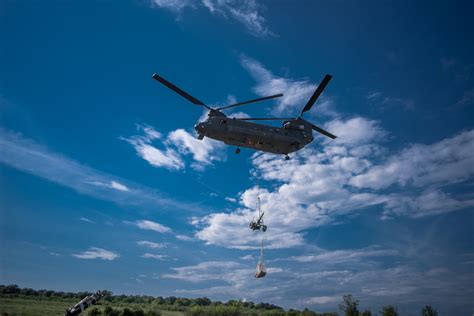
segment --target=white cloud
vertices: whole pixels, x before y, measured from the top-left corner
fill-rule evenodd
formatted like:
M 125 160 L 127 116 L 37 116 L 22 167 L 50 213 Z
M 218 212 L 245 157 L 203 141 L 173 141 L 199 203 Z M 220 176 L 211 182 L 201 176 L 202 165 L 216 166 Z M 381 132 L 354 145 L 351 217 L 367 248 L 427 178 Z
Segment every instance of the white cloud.
M 162 261 L 173 259 L 170 256 L 166 255 L 160 255 L 154 254 L 146 253 L 141 256 L 142 258 L 153 259 L 161 261 Z
M 131 144 L 140 157 L 155 167 L 163 167 L 170 170 L 179 170 L 185 168 L 186 164 L 183 157 L 187 155 L 192 155 L 193 161 L 190 167 L 201 171 L 207 166 L 211 165 L 215 161 L 220 161 L 225 160 L 225 152 L 222 150 L 225 145 L 212 139 L 206 138 L 199 140 L 188 132 L 182 129 L 178 129 L 171 132 L 165 138 L 151 126 L 145 125 L 137 125 L 140 134 L 127 138 L 120 138 Z
M 382 92 L 378 91 L 375 91 L 368 93 L 366 97 L 368 100 L 375 99 L 376 99 L 382 96 L 383 94 Z
M 112 181 L 111 184 L 111 188 L 121 191 L 129 191 L 128 187 L 118 182 L 114 181 Z
M 251 255 L 247 255 L 239 257 L 239 259 L 244 260 L 255 260 L 255 257 Z
M 396 97 L 388 96 L 379 91 L 375 91 L 367 94 L 366 98 L 370 103 L 378 106 L 380 110 L 386 110 L 390 108 L 393 108 L 397 110 L 403 109 L 404 110 L 413 110 L 415 105 L 414 101 L 410 98 Z
M 361 249 L 342 250 L 326 251 L 321 251 L 320 253 L 313 255 L 296 256 L 288 258 L 290 260 L 295 260 L 301 262 L 311 262 L 336 264 L 336 263 L 357 261 L 364 258 L 375 257 L 390 257 L 400 255 L 396 250 L 384 249 L 378 246 L 371 246 Z
M 165 274 L 161 277 L 166 278 L 175 279 L 195 283 L 212 280 L 222 280 L 227 282 L 234 283 L 236 275 L 234 273 L 242 272 L 242 267 L 238 262 L 224 261 L 210 261 L 206 262 L 202 262 L 196 265 L 175 268 L 171 268 L 176 272 L 174 273 Z M 242 278 L 246 278 L 243 275 Z
M 139 220 L 133 223 L 139 228 L 145 230 L 150 230 L 161 233 L 167 233 L 171 232 L 171 229 L 170 228 L 155 222 L 147 220 Z
M 178 240 L 185 241 L 192 241 L 195 240 L 191 237 L 184 235 L 177 235 L 175 236 Z
M 246 190 L 240 195 L 240 207 L 229 213 L 214 213 L 194 222 L 199 229 L 195 236 L 207 243 L 231 248 L 250 249 L 258 246 L 259 237 L 246 227 L 255 214 L 255 207 L 258 191 L 265 213 L 265 222 L 269 227 L 265 235 L 266 248 L 286 248 L 305 244 L 303 234 L 305 230 L 334 222 L 340 216 L 379 204 L 383 210 L 382 219 L 398 216 L 421 217 L 464 209 L 474 206 L 474 199 L 468 195 L 463 196 L 448 194 L 442 188 L 454 184 L 466 182 L 474 177 L 474 131 L 468 131 L 430 145 L 414 144 L 398 153 L 390 154 L 382 145 L 387 135 L 378 122 L 364 118 L 358 117 L 345 120 L 336 119 L 325 125 L 341 135 L 336 141 L 323 141 L 320 148 L 309 146 L 294 155 L 291 161 L 286 161 L 274 155 L 257 153 L 251 158 L 254 166 L 253 174 L 266 181 L 274 181 L 273 190 L 253 187 Z M 396 191 L 386 192 L 388 186 L 395 186 Z
M 338 301 L 342 301 L 341 300 L 342 295 L 336 295 L 334 296 L 318 296 L 309 298 L 303 301 L 307 304 L 312 305 L 321 305 L 338 302 Z
M 416 187 L 422 187 L 433 184 L 445 185 L 460 182 L 466 181 L 474 176 L 474 130 L 461 133 L 455 136 L 430 145 L 416 144 L 410 146 L 399 153 L 390 157 L 380 164 L 373 166 L 364 173 L 355 176 L 349 183 L 357 188 L 383 189 L 395 184 L 404 187 L 412 185 Z
M 218 15 L 227 19 L 233 19 L 241 24 L 253 35 L 259 37 L 266 37 L 275 36 L 275 34 L 269 30 L 265 18 L 262 14 L 265 9 L 264 5 L 255 0 L 152 0 L 152 5 L 161 8 L 167 9 L 179 14 L 186 8 L 191 8 L 195 9 L 199 7 L 205 8 L 213 15 Z
M 187 7 L 194 7 L 196 2 L 195 0 L 152 0 L 152 5 L 157 7 L 162 8 L 168 9 L 173 11 L 178 12 L 182 10 Z
M 129 138 L 121 138 L 133 146 L 139 156 L 150 164 L 155 167 L 163 167 L 172 170 L 178 170 L 184 168 L 185 164 L 177 151 L 164 145 L 164 148 L 160 149 L 151 144 L 156 140 L 162 141 L 162 135 L 152 127 L 145 125 L 136 125 L 141 134 L 133 136 Z
M 260 62 L 241 54 L 241 65 L 247 70 L 257 83 L 253 89 L 255 93 L 261 96 L 266 96 L 279 93 L 284 93 L 284 96 L 278 99 L 276 105 L 273 109 L 273 114 L 278 115 L 286 115 L 299 116 L 300 112 L 310 98 L 318 85 L 307 80 L 297 80 L 275 76 L 272 72 L 266 69 Z M 321 115 L 332 117 L 339 115 L 333 109 L 334 103 L 325 93 L 320 98 L 317 103 L 309 114 L 314 111 Z
M 137 206 L 137 205 L 185 209 L 200 209 L 198 205 L 173 200 L 160 195 L 156 190 L 117 177 L 92 168 L 52 151 L 30 139 L 24 137 L 20 134 L 0 129 L 0 163 L 72 189 L 80 193 L 101 199 L 121 204 Z M 153 131 L 148 131 L 148 137 L 156 137 Z
M 81 217 L 80 220 L 91 224 L 95 224 L 95 222 L 87 218 L 83 217 Z
M 474 88 L 472 88 L 472 89 L 464 91 L 462 98 L 454 104 L 454 107 L 466 107 L 466 106 L 474 104 Z
M 128 187 L 116 181 L 110 181 L 110 183 L 105 183 L 98 181 L 87 181 L 87 183 L 93 185 L 101 187 L 105 187 L 110 188 L 115 190 L 127 192 L 130 191 Z
M 203 140 L 199 140 L 183 129 L 177 129 L 177 130 L 170 132 L 167 139 L 168 143 L 176 146 L 179 152 L 184 155 L 191 153 L 195 162 L 192 166 L 196 169 L 201 170 L 207 165 L 211 165 L 215 161 L 221 161 L 225 159 L 225 155 L 221 154 L 225 145 L 222 143 L 206 137 Z
M 326 124 L 325 127 L 333 133 L 338 136 L 337 143 L 340 144 L 348 144 L 353 145 L 376 143 L 382 141 L 387 137 L 387 132 L 381 127 L 379 122 L 374 120 L 369 120 L 362 117 L 356 117 L 346 120 L 334 120 Z
M 237 201 L 237 199 L 235 198 L 229 197 L 225 197 L 225 200 L 229 202 L 236 203 Z
M 76 254 L 72 254 L 72 256 L 81 259 L 96 259 L 107 260 L 111 261 L 116 259 L 121 256 L 120 255 L 114 252 L 105 249 L 94 247 L 90 247 L 89 250 Z
M 349 127 L 356 125 L 360 130 L 352 140 L 325 144 L 322 150 L 310 147 L 300 152 L 291 161 L 286 161 L 274 155 L 257 153 L 253 157 L 254 173 L 266 181 L 276 181 L 281 184 L 272 191 L 255 187 L 245 190 L 240 197 L 241 207 L 230 213 L 216 213 L 203 218 L 195 223 L 205 227 L 196 233 L 197 237 L 206 242 L 232 248 L 246 249 L 257 247 L 259 236 L 246 227 L 256 213 L 255 209 L 258 191 L 262 204 L 262 209 L 266 212 L 265 221 L 269 228 L 265 235 L 265 245 L 269 248 L 286 248 L 304 244 L 302 230 L 330 223 L 336 216 L 354 211 L 359 208 L 382 203 L 384 199 L 373 193 L 357 192 L 345 187 L 350 181 L 354 174 L 362 173 L 371 165 L 366 156 L 378 152 L 378 148 L 370 144 L 386 133 L 374 122 L 361 118 L 347 120 L 345 122 L 337 120 L 335 126 L 343 130 L 344 126 Z
M 166 248 L 167 246 L 167 244 L 165 243 L 159 243 L 148 241 L 139 241 L 138 240 L 137 245 L 149 248 L 155 249 Z
M 415 218 L 445 213 L 474 207 L 474 198 L 456 199 L 438 189 L 427 189 L 427 190 L 416 196 L 397 195 L 397 194 L 392 195 L 385 205 L 385 209 L 382 216 L 382 219 L 388 219 L 397 216 L 407 216 Z

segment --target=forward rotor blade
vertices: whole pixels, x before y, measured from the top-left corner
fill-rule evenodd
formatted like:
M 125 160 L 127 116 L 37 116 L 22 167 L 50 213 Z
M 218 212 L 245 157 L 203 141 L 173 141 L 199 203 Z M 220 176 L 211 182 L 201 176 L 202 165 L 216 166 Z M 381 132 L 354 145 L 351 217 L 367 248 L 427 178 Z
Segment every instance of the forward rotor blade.
M 247 101 L 241 102 L 226 106 L 218 108 L 216 109 L 218 110 L 222 110 L 230 108 L 248 104 L 252 103 L 266 100 L 274 98 L 282 97 L 284 95 L 282 94 L 278 94 L 270 96 L 255 99 Z
M 307 121 L 304 121 L 312 127 L 312 129 L 328 137 L 334 139 L 338 137 L 329 132 Z
M 152 78 L 158 81 L 167 87 L 180 95 L 188 100 L 194 104 L 203 106 L 208 109 L 211 110 L 212 108 L 206 105 L 201 101 L 194 97 L 189 94 L 175 85 L 168 81 L 162 77 L 155 73 L 156 74 L 153 74 Z
M 296 118 L 231 118 L 235 120 L 248 121 L 258 120 L 262 121 L 266 120 L 267 121 L 274 121 L 291 120 Z
M 300 115 L 301 117 L 303 114 L 303 113 L 309 110 L 310 110 L 313 105 L 325 88 L 331 79 L 333 77 L 327 73 L 326 75 L 318 86 L 317 88 L 303 109 Z

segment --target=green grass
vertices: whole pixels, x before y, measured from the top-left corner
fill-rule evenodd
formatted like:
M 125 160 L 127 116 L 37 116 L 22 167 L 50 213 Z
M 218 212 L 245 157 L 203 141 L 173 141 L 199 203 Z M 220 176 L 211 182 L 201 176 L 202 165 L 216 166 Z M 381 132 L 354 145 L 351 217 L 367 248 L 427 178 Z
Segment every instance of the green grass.
M 64 315 L 65 309 L 74 304 L 74 300 L 68 301 L 58 301 L 54 300 L 50 301 L 42 300 L 22 299 L 18 298 L 0 298 L 0 314 L 8 313 L 8 315 L 25 316 L 44 316 L 48 315 L 55 316 L 60 316 Z
M 52 300 L 42 300 L 31 298 L 10 298 L 0 297 L 0 315 L 3 316 L 6 312 L 10 316 L 63 316 L 66 309 L 79 301 L 76 299 L 66 299 L 60 300 L 56 299 Z M 104 301 L 101 301 L 98 305 L 94 305 L 102 310 L 107 306 L 110 306 L 116 309 L 122 309 L 126 307 L 132 310 L 138 308 L 142 309 L 146 311 L 151 308 L 149 304 L 121 303 L 115 304 Z M 160 310 L 162 316 L 184 316 L 184 312 Z

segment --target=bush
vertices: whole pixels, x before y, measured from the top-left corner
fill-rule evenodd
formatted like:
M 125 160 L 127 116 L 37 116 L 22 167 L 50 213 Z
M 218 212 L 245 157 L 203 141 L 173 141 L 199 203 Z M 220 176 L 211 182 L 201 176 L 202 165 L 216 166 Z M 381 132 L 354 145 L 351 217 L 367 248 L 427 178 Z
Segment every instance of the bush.
M 91 316 L 98 316 L 102 315 L 102 312 L 96 307 L 92 307 L 94 308 L 90 308 L 87 312 L 86 315 Z
M 103 315 L 108 316 L 119 316 L 120 314 L 119 310 L 117 310 L 109 306 L 106 306 L 104 310 Z
M 238 308 L 234 306 L 216 306 L 212 307 L 194 306 L 194 307 L 190 308 L 188 312 L 186 312 L 186 316 L 240 316 L 241 314 Z
M 438 316 L 438 312 L 433 308 L 430 306 L 426 306 L 422 309 L 421 314 L 423 316 Z

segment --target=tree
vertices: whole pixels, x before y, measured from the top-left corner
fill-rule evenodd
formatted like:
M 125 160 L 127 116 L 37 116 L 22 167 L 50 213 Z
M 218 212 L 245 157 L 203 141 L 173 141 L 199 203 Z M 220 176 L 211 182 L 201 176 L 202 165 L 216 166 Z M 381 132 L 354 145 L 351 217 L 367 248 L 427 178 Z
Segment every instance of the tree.
M 359 302 L 360 301 L 356 300 L 350 294 L 348 295 L 344 295 L 343 297 L 343 301 L 339 306 L 340 310 L 344 313 L 345 316 L 359 316 L 358 306 Z
M 383 307 L 381 312 L 382 314 L 382 316 L 397 316 L 399 315 L 397 310 L 394 306 L 390 305 Z
M 422 308 L 421 315 L 424 316 L 438 316 L 438 312 L 433 308 L 430 306 L 426 306 Z
M 371 311 L 370 310 L 366 310 L 359 315 L 363 316 L 372 316 Z

